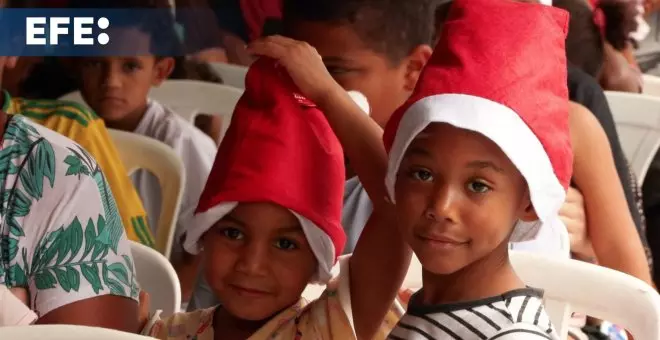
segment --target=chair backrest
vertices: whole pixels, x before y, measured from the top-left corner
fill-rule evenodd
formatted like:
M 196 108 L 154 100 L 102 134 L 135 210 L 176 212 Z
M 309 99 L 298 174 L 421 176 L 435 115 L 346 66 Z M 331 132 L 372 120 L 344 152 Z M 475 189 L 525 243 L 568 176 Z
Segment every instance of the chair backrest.
M 135 242 L 131 242 L 131 250 L 138 282 L 142 290 L 146 291 L 150 297 L 150 311 L 153 313 L 158 310 L 162 310 L 162 316 L 166 317 L 178 312 L 181 305 L 181 286 L 177 274 L 167 258 L 153 249 Z
M 577 312 L 611 322 L 628 330 L 635 339 L 660 339 L 660 297 L 654 289 L 642 281 L 629 275 L 607 268 L 574 260 L 556 258 L 521 252 L 511 252 L 510 258 L 516 271 L 526 284 L 544 290 L 545 308 L 565 306 L 567 311 L 562 320 L 556 320 L 557 315 L 550 314 L 551 319 L 560 332 L 563 339 L 566 335 L 569 312 Z
M 643 94 L 653 96 L 660 97 L 660 77 L 655 76 L 646 74 L 645 73 L 642 77 L 643 81 Z
M 243 90 L 231 86 L 207 82 L 190 80 L 168 80 L 158 87 L 151 90 L 150 97 L 169 107 L 190 122 L 194 122 L 195 117 L 200 113 L 212 115 L 218 115 L 222 117 L 222 131 L 220 139 L 224 136 L 229 126 L 234 109 L 243 93 Z
M 160 185 L 162 203 L 155 236 L 156 240 L 155 249 L 161 253 L 168 259 L 170 255 L 181 201 L 185 184 L 185 171 L 183 163 L 179 156 L 167 145 L 157 140 L 136 134 L 112 129 L 108 129 L 118 150 L 119 155 L 129 174 L 139 169 L 145 169 L 157 177 Z
M 194 123 L 194 119 L 199 113 L 203 113 L 211 115 L 218 115 L 222 117 L 222 130 L 220 138 L 223 137 L 230 124 L 233 111 L 238 101 L 243 94 L 243 90 L 232 86 L 200 81 L 190 80 L 167 80 L 158 87 L 152 89 L 149 96 L 162 104 L 169 107 L 189 122 Z M 59 99 L 66 100 L 82 104 L 86 104 L 79 91 L 67 94 Z
M 517 273 L 527 285 L 544 290 L 544 304 L 547 312 L 561 338 L 565 339 L 568 332 L 569 320 L 572 312 L 577 312 L 612 322 L 625 328 L 637 339 L 660 339 L 660 297 L 656 291 L 645 283 L 629 275 L 606 268 L 574 260 L 556 258 L 527 252 L 510 251 L 510 259 Z M 414 256 L 402 287 L 416 290 L 422 287 L 422 267 L 418 259 Z
M 152 338 L 135 334 L 102 328 L 94 327 L 67 325 L 35 325 L 15 327 L 4 327 L 0 328 L 0 338 L 4 340 L 40 340 L 44 339 L 53 340 L 87 340 L 91 339 L 96 340 L 147 340 Z
M 652 96 L 637 94 L 617 92 L 606 92 L 607 99 L 612 112 L 620 142 L 625 155 L 628 159 L 634 172 L 637 177 L 639 186 L 641 186 L 647 173 L 653 159 L 660 146 L 660 97 L 657 98 Z
M 215 73 L 223 80 L 224 84 L 235 87 L 241 89 L 245 89 L 245 79 L 247 74 L 248 68 L 244 66 L 215 62 L 217 63 L 210 63 L 210 66 Z

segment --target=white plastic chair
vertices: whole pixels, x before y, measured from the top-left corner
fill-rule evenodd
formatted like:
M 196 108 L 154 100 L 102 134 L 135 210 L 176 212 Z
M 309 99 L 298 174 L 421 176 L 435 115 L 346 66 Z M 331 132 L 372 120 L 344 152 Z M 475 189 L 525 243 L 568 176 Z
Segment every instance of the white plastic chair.
M 166 258 L 156 251 L 148 247 L 135 242 L 131 242 L 131 250 L 135 267 L 137 278 L 140 288 L 148 293 L 150 297 L 150 311 L 153 313 L 158 310 L 162 310 L 162 316 L 166 317 L 178 312 L 181 304 L 181 288 L 179 280 L 174 268 Z
M 153 338 L 130 333 L 122 332 L 103 328 L 67 325 L 29 325 L 31 326 L 9 327 L 4 327 L 0 328 L 0 339 L 7 340 L 41 340 L 45 339 L 52 340 L 144 340 L 150 339 L 153 340 Z
M 574 260 L 553 258 L 529 253 L 511 252 L 510 258 L 516 271 L 528 286 L 544 289 L 544 298 L 550 317 L 562 338 L 566 337 L 570 312 L 576 312 L 608 321 L 627 329 L 636 340 L 660 339 L 660 297 L 654 289 L 642 281 L 629 275 L 611 269 Z M 560 313 L 562 306 L 565 314 Z
M 161 103 L 171 108 L 178 114 L 193 123 L 196 116 L 200 113 L 219 115 L 222 117 L 222 132 L 219 140 L 224 136 L 229 126 L 234 109 L 238 101 L 243 94 L 243 90 L 231 86 L 207 82 L 190 80 L 168 80 L 159 87 L 152 89 L 150 96 Z
M 108 130 L 119 152 L 120 157 L 127 170 L 129 175 L 139 169 L 147 170 L 158 178 L 161 190 L 161 212 L 158 218 L 158 225 L 156 229 L 156 236 L 155 249 L 169 259 L 170 255 L 185 182 L 185 171 L 183 163 L 180 158 L 171 148 L 157 140 L 140 135 L 113 129 Z
M 510 259 L 517 273 L 527 285 L 544 290 L 544 306 L 561 339 L 565 339 L 568 333 L 569 319 L 572 312 L 577 312 L 611 322 L 627 329 L 637 340 L 650 339 L 660 339 L 660 297 L 654 289 L 642 281 L 623 273 L 606 268 L 570 259 L 562 259 L 525 252 L 510 251 Z M 416 290 L 422 287 L 422 267 L 418 259 L 414 256 L 402 287 Z
M 244 66 L 230 64 L 228 63 L 218 63 L 210 63 L 212 70 L 223 80 L 224 84 L 235 87 L 241 89 L 245 89 L 245 79 L 247 74 L 248 68 Z
M 645 73 L 642 77 L 643 81 L 643 94 L 647 95 L 660 97 L 660 77 L 655 76 L 646 74 Z
M 641 187 L 653 159 L 660 146 L 660 98 L 647 95 L 618 92 L 606 92 L 607 99 L 612 112 L 620 142 L 625 155 L 629 161 Z
M 152 89 L 149 96 L 162 104 L 169 107 L 189 122 L 194 123 L 195 117 L 200 113 L 219 115 L 222 117 L 222 130 L 220 138 L 221 140 L 228 128 L 231 121 L 231 116 L 236 105 L 243 93 L 243 90 L 231 86 L 207 82 L 191 80 L 167 80 L 158 87 Z M 86 104 L 79 91 L 67 94 L 59 99 L 66 100 L 82 104 Z

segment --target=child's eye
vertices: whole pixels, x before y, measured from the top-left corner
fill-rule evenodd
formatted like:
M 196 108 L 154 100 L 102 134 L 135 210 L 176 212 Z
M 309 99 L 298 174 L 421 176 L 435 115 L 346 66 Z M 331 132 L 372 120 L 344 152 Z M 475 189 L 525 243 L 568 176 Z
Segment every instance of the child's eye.
M 136 63 L 132 62 L 130 63 L 125 63 L 123 67 L 126 72 L 133 72 L 139 69 L 140 67 L 140 65 Z
M 244 234 L 239 230 L 235 228 L 225 228 L 221 230 L 222 234 L 229 239 L 234 240 L 240 240 L 244 238 Z
M 433 180 L 433 176 L 430 171 L 429 171 L 425 169 L 415 169 L 411 171 L 410 175 L 413 179 L 418 180 L 424 182 L 429 182 Z
M 279 239 L 275 242 L 275 247 L 279 249 L 286 250 L 291 250 L 298 249 L 298 247 L 294 241 L 288 239 L 283 238 Z
M 485 193 L 491 190 L 491 188 L 487 185 L 482 182 L 478 181 L 472 181 L 467 184 L 467 186 L 468 190 L 475 193 Z
M 334 66 L 326 66 L 327 69 L 329 73 L 333 76 L 342 75 L 347 73 L 351 71 L 350 70 L 346 68 Z

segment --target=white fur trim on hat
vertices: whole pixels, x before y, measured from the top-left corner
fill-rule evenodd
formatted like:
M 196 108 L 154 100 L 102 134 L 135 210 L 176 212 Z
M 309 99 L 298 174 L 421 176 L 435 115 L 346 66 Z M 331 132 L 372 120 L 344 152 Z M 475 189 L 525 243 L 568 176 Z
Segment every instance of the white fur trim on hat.
M 553 1 L 551 0 L 540 0 L 539 2 L 544 5 L 552 6 L 553 5 Z
M 313 281 L 325 283 L 332 277 L 331 271 L 335 261 L 335 251 L 333 243 L 328 235 L 311 221 L 297 213 L 290 210 L 293 215 L 297 218 L 309 243 L 311 249 L 318 262 L 318 269 Z M 198 254 L 200 250 L 199 241 L 203 234 L 214 225 L 218 221 L 233 210 L 238 204 L 238 202 L 225 202 L 215 206 L 204 213 L 200 213 L 195 216 L 196 224 L 186 234 L 184 245 L 185 250 L 192 254 Z
M 538 222 L 518 223 L 511 238 L 511 243 L 529 240 L 535 238 L 541 223 L 555 221 L 559 210 L 565 199 L 565 191 L 555 173 L 549 157 L 539 139 L 518 114 L 508 107 L 496 102 L 484 98 L 461 94 L 441 94 L 423 98 L 412 105 L 403 116 L 399 124 L 393 144 L 390 151 L 386 185 L 390 199 L 395 203 L 395 183 L 399 167 L 404 154 L 413 139 L 431 123 L 438 122 L 447 123 L 460 128 L 478 132 L 496 143 L 517 168 L 527 182 L 532 203 L 539 218 Z M 564 229 L 562 233 L 566 233 L 565 227 L 551 224 L 547 227 L 556 227 Z
M 570 258 L 570 241 L 568 233 L 561 219 L 557 216 L 556 218 L 548 223 L 544 223 L 544 227 L 539 229 L 536 239 L 520 242 L 510 243 L 510 250 L 523 251 L 539 253 L 557 258 Z

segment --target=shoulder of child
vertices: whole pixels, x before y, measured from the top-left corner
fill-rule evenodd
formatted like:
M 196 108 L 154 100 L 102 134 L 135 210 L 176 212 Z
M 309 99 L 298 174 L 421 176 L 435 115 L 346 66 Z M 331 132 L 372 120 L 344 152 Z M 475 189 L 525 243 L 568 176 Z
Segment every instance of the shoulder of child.
M 496 334 L 489 338 L 489 340 L 540 340 L 544 339 L 553 340 L 558 340 L 559 338 L 553 330 L 550 334 L 535 325 L 527 323 L 515 323 L 502 329 Z
M 84 105 L 73 101 L 36 99 L 12 98 L 10 111 L 17 111 L 15 112 L 9 112 L 20 114 L 38 122 L 44 124 L 53 119 L 65 120 L 86 127 L 92 122 L 100 119 L 91 109 Z

